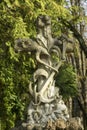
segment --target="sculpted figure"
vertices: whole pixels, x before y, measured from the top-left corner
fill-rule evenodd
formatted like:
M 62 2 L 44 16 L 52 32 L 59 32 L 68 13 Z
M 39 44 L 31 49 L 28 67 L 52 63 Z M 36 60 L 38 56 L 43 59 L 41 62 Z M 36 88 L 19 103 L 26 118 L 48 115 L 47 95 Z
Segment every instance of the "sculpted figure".
M 42 127 L 46 127 L 45 126 L 49 119 L 50 120 L 54 123 L 56 119 L 60 117 L 65 119 L 66 121 L 66 117 L 64 116 L 67 116 L 66 107 L 64 103 L 63 104 L 61 99 L 59 102 L 58 98 L 60 97 L 59 94 L 59 90 L 56 86 L 55 88 L 55 82 L 54 78 L 56 74 L 61 66 L 63 61 L 62 60 L 62 52 L 58 44 L 58 40 L 57 38 L 53 38 L 51 32 L 51 20 L 49 16 L 42 15 L 37 18 L 37 34 L 36 38 L 31 39 L 29 38 L 24 38 L 20 39 L 20 38 L 15 41 L 15 51 L 21 52 L 25 51 L 26 52 L 30 52 L 34 54 L 36 58 L 37 68 L 33 75 L 33 79 L 29 84 L 29 91 L 32 97 L 33 97 L 33 101 L 30 104 L 28 109 L 27 128 L 28 129 L 33 129 L 32 126 L 35 125 L 36 125 L 34 128 L 41 123 Z M 52 55 L 54 55 L 56 56 L 58 60 L 53 60 Z M 58 99 L 58 101 L 57 105 L 54 103 L 57 101 Z

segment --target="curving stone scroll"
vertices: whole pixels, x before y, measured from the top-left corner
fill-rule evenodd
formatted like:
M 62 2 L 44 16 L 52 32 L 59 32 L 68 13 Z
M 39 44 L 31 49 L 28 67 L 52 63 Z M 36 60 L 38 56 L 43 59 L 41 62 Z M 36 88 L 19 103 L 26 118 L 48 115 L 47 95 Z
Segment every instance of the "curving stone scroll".
M 49 120 L 50 120 L 53 122 L 54 122 L 60 118 L 64 120 L 65 121 L 67 121 L 69 117 L 68 111 L 66 106 L 64 103 L 64 102 L 59 94 L 59 88 L 57 87 L 55 87 L 55 82 L 54 78 L 56 74 L 61 66 L 63 62 L 62 55 L 62 51 L 59 46 L 59 44 L 57 38 L 53 38 L 51 34 L 51 20 L 49 16 L 42 15 L 37 18 L 37 35 L 35 39 L 30 39 L 26 38 L 22 39 L 17 39 L 15 42 L 15 50 L 18 51 L 33 52 L 35 55 L 37 63 L 37 70 L 34 72 L 33 77 L 33 81 L 35 85 L 36 86 L 32 86 L 32 81 L 30 82 L 29 87 L 29 91 L 34 100 L 31 101 L 29 105 L 28 110 L 27 123 L 24 123 L 27 125 L 25 125 L 27 130 L 31 128 L 32 130 L 33 128 L 31 127 L 35 127 L 39 126 L 42 128 L 44 128 Z M 53 54 L 57 57 L 58 61 L 55 60 L 54 61 L 52 56 Z

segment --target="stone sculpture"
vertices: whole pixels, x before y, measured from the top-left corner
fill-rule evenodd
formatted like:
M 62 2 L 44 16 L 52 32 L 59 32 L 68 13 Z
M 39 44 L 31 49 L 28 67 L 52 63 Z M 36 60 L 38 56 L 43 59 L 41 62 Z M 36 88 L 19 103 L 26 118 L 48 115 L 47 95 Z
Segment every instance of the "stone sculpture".
M 35 55 L 37 63 L 37 70 L 34 72 L 33 77 L 33 81 L 30 82 L 29 87 L 29 91 L 33 99 L 30 103 L 28 109 L 27 123 L 24 124 L 26 124 L 25 126 L 27 130 L 29 129 L 33 129 L 35 127 L 45 128 L 46 124 L 50 121 L 54 122 L 58 119 L 60 118 L 66 121 L 68 120 L 69 116 L 67 108 L 63 101 L 61 96 L 59 94 L 59 88 L 57 87 L 55 87 L 55 76 L 61 66 L 63 62 L 62 56 L 62 52 L 63 48 L 61 50 L 59 46 L 58 40 L 57 38 L 53 38 L 51 34 L 51 21 L 50 17 L 43 15 L 42 15 L 37 18 L 37 37 L 34 39 L 24 38 L 26 39 L 18 39 L 16 40 L 15 49 L 17 51 L 33 52 Z M 54 54 L 56 58 L 57 56 L 58 61 L 54 60 L 52 56 Z M 32 85 L 35 84 L 34 86 Z

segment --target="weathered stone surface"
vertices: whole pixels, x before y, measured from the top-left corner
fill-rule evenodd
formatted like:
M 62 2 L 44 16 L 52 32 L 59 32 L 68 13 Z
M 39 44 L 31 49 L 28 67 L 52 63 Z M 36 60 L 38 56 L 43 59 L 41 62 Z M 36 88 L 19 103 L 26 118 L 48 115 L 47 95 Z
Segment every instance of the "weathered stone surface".
M 47 125 L 46 123 L 46 127 L 45 125 L 44 127 L 39 124 L 40 125 L 36 124 L 32 124 L 34 125 L 30 124 L 32 125 L 25 123 L 21 123 L 23 124 L 19 126 L 12 129 L 10 130 L 84 130 L 81 120 L 79 117 L 72 117 L 74 118 L 70 118 L 67 122 L 63 119 L 60 118 L 58 119 L 54 122 L 52 120 L 48 120 Z
M 64 122 L 66 122 L 69 118 L 68 110 L 63 100 L 61 95 L 59 95 L 59 88 L 55 86 L 55 76 L 61 66 L 63 62 L 62 55 L 64 48 L 61 49 L 57 38 L 53 38 L 51 32 L 51 21 L 50 17 L 45 15 L 42 15 L 37 18 L 37 30 L 38 30 L 36 38 L 34 39 L 24 38 L 16 40 L 16 44 L 15 49 L 17 51 L 23 52 L 21 51 L 29 52 L 33 52 L 34 56 L 35 54 L 37 65 L 37 69 L 34 73 L 33 76 L 33 80 L 30 82 L 29 87 L 29 92 L 31 95 L 33 100 L 30 103 L 28 108 L 27 117 L 27 122 L 26 126 L 23 126 L 23 125 L 17 128 L 19 130 L 25 129 L 29 130 L 37 129 L 39 130 L 43 128 L 44 130 L 46 126 L 47 127 L 46 129 L 54 130 L 57 128 L 65 128 Z M 55 55 L 56 58 L 60 60 L 54 60 L 52 55 Z M 61 121 L 59 120 L 60 118 L 61 120 Z
M 56 128 L 59 129 L 65 129 L 67 126 L 67 122 L 66 121 L 62 119 L 58 119 L 56 122 Z
M 84 130 L 81 120 L 81 118 L 79 117 L 72 117 L 74 118 L 70 118 L 67 124 L 67 130 Z
M 64 130 L 68 127 L 67 126 L 66 120 L 65 122 L 63 119 L 59 119 L 54 122 L 51 121 L 53 120 L 49 120 L 47 124 L 44 128 L 41 129 L 44 130 Z

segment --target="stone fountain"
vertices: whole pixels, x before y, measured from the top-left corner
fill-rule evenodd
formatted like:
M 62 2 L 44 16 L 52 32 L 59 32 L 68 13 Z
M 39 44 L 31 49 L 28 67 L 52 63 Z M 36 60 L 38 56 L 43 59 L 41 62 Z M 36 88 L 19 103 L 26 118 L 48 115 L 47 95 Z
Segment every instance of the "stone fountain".
M 59 95 L 59 89 L 56 85 L 55 87 L 55 77 L 64 60 L 63 57 L 63 45 L 61 49 L 60 44 L 57 38 L 53 38 L 51 32 L 51 20 L 49 16 L 41 15 L 37 18 L 37 35 L 35 39 L 31 39 L 27 38 L 19 39 L 16 40 L 15 49 L 17 51 L 33 52 L 33 53 L 35 56 L 37 64 L 37 68 L 33 75 L 33 80 L 30 82 L 29 87 L 29 93 L 31 94 L 32 98 L 32 99 L 29 105 L 27 115 L 27 119 L 26 123 L 22 123 L 22 129 L 31 130 L 36 129 L 44 129 L 46 130 L 47 125 L 50 121 L 50 125 L 60 119 L 64 120 L 66 122 L 69 118 L 68 110 L 67 109 L 66 105 L 65 105 L 61 95 Z M 55 60 L 54 56 L 55 58 L 56 56 L 57 60 Z M 14 130 L 18 129 L 16 128 L 14 128 Z M 21 129 L 21 128 L 17 128 L 20 129 Z

